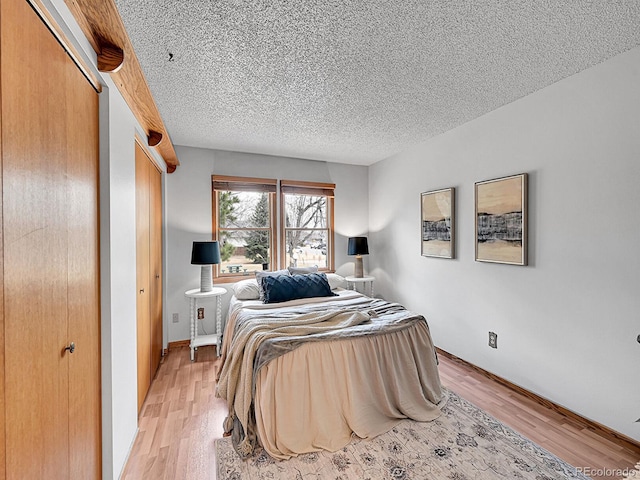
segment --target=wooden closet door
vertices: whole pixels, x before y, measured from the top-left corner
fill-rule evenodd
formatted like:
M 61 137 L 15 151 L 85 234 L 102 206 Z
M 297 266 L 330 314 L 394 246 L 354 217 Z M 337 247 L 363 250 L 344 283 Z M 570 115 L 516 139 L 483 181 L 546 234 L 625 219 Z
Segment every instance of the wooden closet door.
M 137 250 L 137 272 L 138 292 L 137 313 L 138 397 L 138 410 L 140 411 L 150 385 L 159 365 L 162 351 L 162 196 L 161 173 L 143 148 L 136 141 L 136 206 Z
M 98 118 L 98 97 L 86 81 L 67 93 L 65 100 L 76 126 L 67 125 L 68 138 L 74 146 L 67 155 L 67 189 L 68 279 L 68 339 L 76 344 L 75 352 L 69 356 L 70 460 L 71 478 L 96 479 L 101 477 L 101 375 L 99 267 L 98 194 L 99 135 Z M 77 93 L 82 86 L 84 95 Z
M 162 276 L 162 181 L 161 172 L 150 162 L 150 260 L 150 314 L 151 342 L 150 377 L 154 377 L 160 363 L 163 345 Z
M 98 96 L 44 25 L 25 1 L 1 1 L 0 14 L 1 53 L 0 84 L 2 95 L 2 199 L 4 263 L 5 441 L 6 479 L 42 478 L 100 478 L 100 404 L 97 227 Z M 77 346 L 74 354 L 63 349 L 72 342 Z
M 140 411 L 151 381 L 150 368 L 151 345 L 150 336 L 150 291 L 149 278 L 150 274 L 149 253 L 150 232 L 149 227 L 149 201 L 150 191 L 149 162 L 143 150 L 136 141 L 135 148 L 136 174 L 136 233 L 137 237 L 136 254 L 137 294 L 137 341 L 138 383 L 138 411 Z

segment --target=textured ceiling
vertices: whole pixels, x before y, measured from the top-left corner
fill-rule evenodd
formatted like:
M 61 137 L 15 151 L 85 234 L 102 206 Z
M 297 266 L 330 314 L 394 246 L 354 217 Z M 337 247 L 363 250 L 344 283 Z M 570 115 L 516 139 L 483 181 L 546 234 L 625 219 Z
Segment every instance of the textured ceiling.
M 306 1 L 272 0 L 115 0 L 163 119 L 174 144 L 368 165 L 448 130 L 640 44 L 640 0 L 435 0 L 312 0 Z

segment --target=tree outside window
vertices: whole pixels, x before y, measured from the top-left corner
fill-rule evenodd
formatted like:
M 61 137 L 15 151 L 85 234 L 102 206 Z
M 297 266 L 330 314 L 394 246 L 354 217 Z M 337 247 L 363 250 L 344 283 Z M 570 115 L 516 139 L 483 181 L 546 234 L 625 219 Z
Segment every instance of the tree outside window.
M 272 260 L 271 255 L 274 240 L 273 217 L 276 184 L 276 180 L 269 180 L 219 176 L 214 175 L 212 179 L 213 183 L 213 221 L 214 239 L 219 240 L 221 253 L 221 264 L 216 266 L 215 277 L 226 277 L 247 276 L 258 270 L 268 269 Z
M 221 264 L 214 267 L 214 277 L 228 281 L 234 281 L 247 277 L 260 270 L 275 270 L 289 266 L 303 267 L 316 265 L 322 270 L 334 269 L 333 250 L 333 194 L 335 186 L 330 184 L 284 180 L 280 182 L 280 207 L 278 219 L 281 233 L 277 236 L 275 207 L 278 188 L 277 180 L 212 175 L 213 197 L 213 239 L 220 242 Z
M 327 220 L 327 198 L 323 196 L 317 196 L 297 194 L 284 194 L 286 260 L 287 266 L 303 267 L 316 265 L 320 268 L 327 268 L 327 239 L 328 235 Z
M 306 267 L 316 265 L 322 270 L 333 270 L 333 197 L 334 185 L 308 182 L 289 181 L 283 180 L 281 184 L 282 202 L 281 214 L 284 262 L 286 266 Z

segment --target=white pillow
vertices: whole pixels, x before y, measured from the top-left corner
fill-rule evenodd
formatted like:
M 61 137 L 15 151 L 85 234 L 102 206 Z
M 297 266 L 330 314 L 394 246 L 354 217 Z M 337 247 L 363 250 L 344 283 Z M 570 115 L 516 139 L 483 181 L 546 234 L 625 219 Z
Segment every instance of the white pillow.
M 233 287 L 234 294 L 238 300 L 252 300 L 260 298 L 260 292 L 257 281 L 256 279 L 248 279 L 237 282 Z
M 338 288 L 345 288 L 347 287 L 347 283 L 345 278 L 337 274 L 333 273 L 327 273 L 326 275 L 330 286 L 332 290 L 334 290 Z
M 287 267 L 288 270 L 291 275 L 301 274 L 316 273 L 318 272 L 318 267 L 319 266 L 315 265 L 314 266 L 304 267 L 293 267 L 291 266 Z

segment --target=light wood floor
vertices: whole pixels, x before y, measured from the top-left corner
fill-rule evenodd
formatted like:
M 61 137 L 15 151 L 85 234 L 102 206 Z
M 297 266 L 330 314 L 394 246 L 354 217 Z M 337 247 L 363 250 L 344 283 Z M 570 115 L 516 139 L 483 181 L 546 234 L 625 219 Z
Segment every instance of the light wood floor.
M 439 354 L 439 371 L 443 385 L 484 410 L 502 422 L 573 466 L 584 468 L 583 472 L 594 479 L 619 479 L 622 475 L 616 475 L 616 470 L 632 469 L 635 464 L 640 461 L 640 447 L 614 438 L 605 437 L 585 424 L 542 405 L 524 395 L 494 381 L 464 364 Z
M 214 441 L 222 436 L 222 424 L 226 414 L 226 403 L 215 397 L 214 369 L 217 362 L 214 347 L 200 347 L 196 363 L 189 362 L 189 348 L 184 347 L 171 351 L 161 365 L 143 406 L 140 420 L 139 431 L 121 480 L 155 479 L 180 480 L 215 479 L 216 462 L 214 452 Z M 630 468 L 640 460 L 640 448 L 626 445 L 621 441 L 611 441 L 575 421 L 536 403 L 532 400 L 497 383 L 465 365 L 440 355 L 440 375 L 444 385 L 572 465 L 591 469 L 593 479 L 615 479 L 616 475 L 597 475 L 597 470 Z

